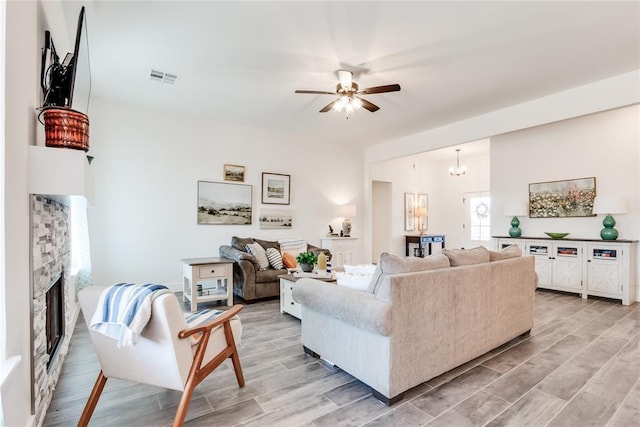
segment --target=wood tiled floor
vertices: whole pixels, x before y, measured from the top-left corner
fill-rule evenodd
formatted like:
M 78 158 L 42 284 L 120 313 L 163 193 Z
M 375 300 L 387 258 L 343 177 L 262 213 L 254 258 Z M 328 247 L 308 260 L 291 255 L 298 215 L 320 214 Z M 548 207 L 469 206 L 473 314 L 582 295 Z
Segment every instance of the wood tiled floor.
M 406 393 L 404 400 L 389 408 L 370 396 L 370 388 L 342 371 L 304 354 L 300 343 L 300 321 L 279 311 L 279 301 L 273 300 L 247 305 L 241 313 L 244 331 L 239 351 L 247 386 L 240 390 L 228 362 L 197 387 L 187 417 L 186 426 L 535 426 L 636 426 L 640 424 L 640 304 L 625 306 L 615 301 L 600 299 L 583 300 L 576 296 L 539 290 L 536 297 L 535 324 L 530 337 L 517 339 L 462 366 L 420 385 Z M 169 426 L 180 398 L 178 392 L 109 379 L 92 419 L 91 426 Z M 84 322 L 78 321 L 63 372 L 44 422 L 44 426 L 67 426 L 76 424 L 99 369 Z

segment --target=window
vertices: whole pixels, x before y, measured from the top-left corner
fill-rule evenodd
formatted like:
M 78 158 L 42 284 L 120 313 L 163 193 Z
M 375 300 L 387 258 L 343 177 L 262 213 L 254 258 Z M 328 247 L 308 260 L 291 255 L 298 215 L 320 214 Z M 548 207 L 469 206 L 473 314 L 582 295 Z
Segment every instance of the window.
M 490 223 L 491 219 L 491 202 L 489 192 L 474 192 L 472 193 L 465 193 L 463 201 L 465 212 L 465 244 L 469 246 L 476 246 L 490 241 L 491 237 Z

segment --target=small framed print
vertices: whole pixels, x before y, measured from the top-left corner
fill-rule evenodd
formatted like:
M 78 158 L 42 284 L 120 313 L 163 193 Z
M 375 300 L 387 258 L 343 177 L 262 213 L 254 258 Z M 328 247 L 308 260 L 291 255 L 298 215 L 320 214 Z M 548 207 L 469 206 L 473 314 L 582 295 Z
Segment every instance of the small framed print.
M 260 229 L 291 229 L 293 220 L 292 210 L 287 208 L 282 208 L 270 209 L 266 208 L 260 210 L 259 221 Z
M 270 173 L 266 173 L 262 172 L 262 204 L 275 204 L 290 205 L 290 175 Z
M 245 168 L 244 166 L 228 164 L 224 164 L 223 171 L 223 177 L 225 181 L 244 182 L 245 178 Z

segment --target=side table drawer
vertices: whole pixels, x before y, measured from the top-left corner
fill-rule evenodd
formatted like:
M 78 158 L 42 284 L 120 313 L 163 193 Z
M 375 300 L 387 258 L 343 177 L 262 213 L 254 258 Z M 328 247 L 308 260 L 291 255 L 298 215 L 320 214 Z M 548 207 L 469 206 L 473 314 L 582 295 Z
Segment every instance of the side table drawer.
M 198 267 L 198 277 L 201 279 L 222 277 L 226 277 L 229 270 L 228 270 L 231 264 L 226 264 L 222 265 L 219 264 L 215 265 L 203 265 Z
M 301 307 L 298 303 L 293 300 L 292 293 L 292 289 L 295 283 L 285 280 L 281 280 L 281 311 L 288 313 L 295 317 L 299 319 L 301 318 Z

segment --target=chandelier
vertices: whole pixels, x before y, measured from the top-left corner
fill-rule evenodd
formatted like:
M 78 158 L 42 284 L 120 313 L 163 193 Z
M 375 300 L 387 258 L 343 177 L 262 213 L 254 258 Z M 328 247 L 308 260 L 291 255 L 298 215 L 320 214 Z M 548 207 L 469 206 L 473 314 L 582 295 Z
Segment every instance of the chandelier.
M 454 167 L 449 168 L 449 172 L 451 176 L 458 176 L 465 175 L 466 173 L 466 167 L 462 166 L 461 168 L 459 160 L 459 156 L 460 148 L 455 150 L 457 154 L 456 166 Z

